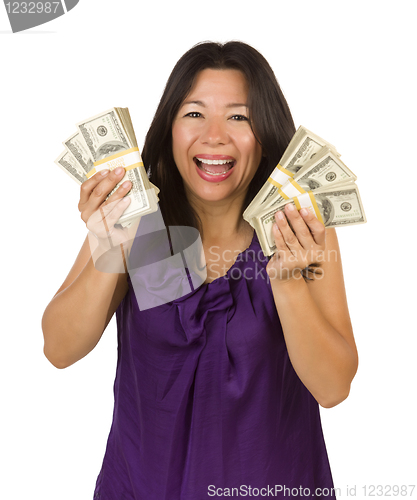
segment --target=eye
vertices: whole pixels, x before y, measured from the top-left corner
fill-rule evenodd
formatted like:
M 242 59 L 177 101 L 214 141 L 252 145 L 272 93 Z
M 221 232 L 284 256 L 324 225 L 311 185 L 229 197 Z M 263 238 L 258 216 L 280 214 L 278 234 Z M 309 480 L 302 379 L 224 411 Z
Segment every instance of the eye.
M 197 112 L 191 112 L 184 115 L 186 117 L 197 118 L 202 116 L 201 113 Z
M 248 118 L 246 116 L 242 115 L 234 115 L 230 118 L 233 120 L 240 121 L 248 121 Z

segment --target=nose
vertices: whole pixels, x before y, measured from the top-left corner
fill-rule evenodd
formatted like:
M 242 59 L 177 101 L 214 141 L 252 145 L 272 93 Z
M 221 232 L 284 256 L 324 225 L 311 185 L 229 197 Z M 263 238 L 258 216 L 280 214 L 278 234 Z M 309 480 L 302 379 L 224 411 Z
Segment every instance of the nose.
M 204 144 L 211 146 L 224 145 L 228 143 L 229 139 L 228 133 L 226 128 L 226 124 L 222 118 L 218 117 L 214 117 L 205 120 L 204 126 L 200 136 L 200 141 Z

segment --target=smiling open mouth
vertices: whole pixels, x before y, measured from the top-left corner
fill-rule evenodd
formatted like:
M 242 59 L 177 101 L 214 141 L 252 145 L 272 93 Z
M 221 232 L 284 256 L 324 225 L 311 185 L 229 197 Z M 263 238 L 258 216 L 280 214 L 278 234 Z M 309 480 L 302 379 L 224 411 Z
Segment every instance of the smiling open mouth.
M 199 168 L 206 173 L 213 176 L 225 174 L 234 167 L 236 161 L 232 159 L 221 160 L 207 159 L 196 157 L 194 157 L 194 161 Z

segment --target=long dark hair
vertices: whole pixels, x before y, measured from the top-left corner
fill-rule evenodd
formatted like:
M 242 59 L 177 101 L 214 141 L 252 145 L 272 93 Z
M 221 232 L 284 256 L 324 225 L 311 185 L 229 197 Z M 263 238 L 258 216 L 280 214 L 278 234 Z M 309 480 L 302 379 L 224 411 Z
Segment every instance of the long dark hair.
M 182 178 L 175 164 L 172 149 L 172 125 L 179 109 L 192 87 L 198 73 L 205 69 L 236 69 L 242 72 L 248 83 L 248 105 L 252 129 L 262 148 L 263 156 L 259 166 L 250 184 L 244 201 L 242 213 L 266 181 L 273 169 L 279 161 L 291 138 L 295 132 L 295 127 L 288 105 L 270 65 L 262 55 L 252 47 L 242 42 L 232 41 L 224 44 L 211 42 L 200 43 L 189 50 L 179 59 L 170 76 L 146 138 L 142 153 L 143 160 L 151 181 L 160 189 L 159 204 L 166 226 L 190 226 L 202 231 L 199 219 L 187 199 Z

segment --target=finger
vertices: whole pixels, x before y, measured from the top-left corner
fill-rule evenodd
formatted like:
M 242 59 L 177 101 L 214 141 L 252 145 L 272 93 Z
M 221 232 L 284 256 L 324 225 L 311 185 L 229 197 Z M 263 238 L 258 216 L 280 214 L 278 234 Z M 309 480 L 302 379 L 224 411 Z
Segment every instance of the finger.
M 96 234 L 103 236 L 103 235 L 111 233 L 112 229 L 128 206 L 130 205 L 131 201 L 130 197 L 125 197 L 107 204 L 103 204 L 98 210 L 93 213 L 87 222 L 87 227 Z
M 115 201 L 110 204 L 112 208 L 110 212 L 106 215 L 104 221 L 102 221 L 106 223 L 108 230 L 112 229 L 127 208 L 131 202 L 131 197 L 125 197 Z M 105 207 L 101 207 L 102 210 Z
M 132 185 L 131 181 L 127 180 L 122 183 L 114 193 L 105 200 L 104 205 L 112 203 L 124 197 L 130 190 L 132 186 Z
M 325 244 L 326 230 L 324 224 L 318 220 L 316 216 L 309 210 L 304 208 L 300 210 L 300 215 L 303 219 L 307 225 L 311 233 L 314 240 L 317 245 L 324 246 Z
M 291 253 L 285 241 L 282 233 L 277 222 L 281 220 L 280 216 L 276 214 L 276 222 L 273 226 L 273 235 L 276 247 L 276 250 L 274 256 L 277 259 L 281 258 L 281 259 L 285 258 L 285 253 Z M 278 221 L 277 221 L 277 217 L 278 217 Z
M 276 247 L 276 250 L 268 264 L 267 268 L 267 272 L 270 278 L 288 279 L 291 277 L 292 263 L 294 256 L 288 247 L 280 230 L 276 222 L 273 226 L 273 234 Z
M 290 203 L 285 206 L 285 213 L 296 237 L 300 245 L 305 249 L 309 249 L 314 245 L 315 241 L 310 230 L 308 225 L 298 211 L 293 203 Z
M 89 197 L 90 197 L 93 190 L 98 184 L 100 182 L 109 174 L 109 169 L 103 170 L 97 173 L 82 183 L 80 189 L 80 204 L 84 204 L 88 202 Z
M 283 210 L 279 210 L 275 215 L 275 219 L 278 227 L 281 233 L 285 243 L 288 249 L 294 254 L 300 250 L 301 246 L 299 241 L 297 237 L 287 221 L 286 215 Z
M 124 168 L 122 174 L 116 175 L 107 187 L 100 184 L 105 181 L 101 181 L 92 192 L 87 202 L 82 207 L 80 202 L 79 208 L 81 212 L 81 217 L 86 223 L 100 207 L 118 200 L 122 198 L 130 191 L 132 184 L 130 181 L 123 182 L 115 192 L 106 200 L 101 203 L 99 202 L 105 197 L 100 194 L 100 190 L 105 193 L 109 190 L 111 191 L 117 183 L 117 177 L 123 177 Z M 113 176 L 113 173 L 109 175 Z
M 120 167 L 110 172 L 100 180 L 96 186 L 92 190 L 89 197 L 87 202 L 90 210 L 95 211 L 104 201 L 108 195 L 114 188 L 122 179 L 125 174 L 125 168 Z

